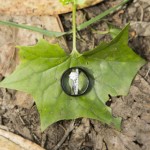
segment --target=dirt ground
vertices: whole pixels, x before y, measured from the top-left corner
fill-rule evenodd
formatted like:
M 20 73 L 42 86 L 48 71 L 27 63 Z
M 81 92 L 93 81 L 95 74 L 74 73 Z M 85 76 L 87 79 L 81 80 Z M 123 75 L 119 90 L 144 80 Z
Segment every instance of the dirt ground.
M 111 107 L 114 116 L 123 118 L 122 123 L 122 130 L 120 132 L 96 120 L 81 118 L 75 120 L 65 121 L 60 121 L 50 126 L 41 134 L 40 127 L 39 115 L 35 104 L 31 97 L 27 95 L 22 98 L 28 100 L 22 104 L 18 99 L 23 96 L 16 91 L 2 88 L 0 91 L 0 128 L 4 128 L 34 142 L 48 150 L 57 150 L 55 149 L 64 150 L 150 150 L 150 0 L 133 0 L 117 12 L 106 17 L 102 20 L 82 31 L 78 33 L 77 47 L 81 52 L 92 48 L 99 44 L 102 41 L 109 41 L 111 36 L 98 34 L 101 31 L 108 29 L 107 21 L 116 26 L 121 28 L 130 21 L 131 26 L 130 33 L 129 44 L 132 49 L 148 61 L 146 65 L 141 68 L 133 81 L 128 96 L 111 97 L 109 105 Z M 78 11 L 77 25 L 99 14 L 118 3 L 120 1 L 106 0 L 106 1 L 97 5 Z M 60 16 L 65 31 L 71 29 L 71 12 Z M 72 41 L 72 36 L 65 36 L 69 48 L 71 49 Z M 1 80 L 5 77 L 1 74 L 0 78 Z

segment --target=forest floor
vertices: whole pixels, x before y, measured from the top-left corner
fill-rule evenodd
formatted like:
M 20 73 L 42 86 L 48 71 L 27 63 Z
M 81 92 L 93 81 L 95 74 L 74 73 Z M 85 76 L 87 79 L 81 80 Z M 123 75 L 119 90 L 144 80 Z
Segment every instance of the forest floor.
M 126 5 L 121 9 L 106 17 L 102 20 L 78 33 L 77 48 L 81 51 L 91 49 L 103 41 L 110 41 L 110 35 L 103 35 L 99 34 L 99 31 L 104 31 L 108 29 L 108 22 L 111 23 L 117 27 L 122 28 L 129 22 L 131 26 L 130 31 L 129 45 L 134 51 L 142 57 L 147 60 L 148 63 L 141 68 L 134 79 L 130 88 L 130 90 L 127 96 L 110 97 L 110 107 L 112 108 L 112 112 L 114 116 L 123 118 L 120 132 L 98 121 L 85 118 L 80 118 L 73 121 L 60 121 L 50 126 L 41 134 L 39 115 L 36 106 L 31 97 L 27 95 L 23 99 L 27 99 L 26 103 L 19 100 L 23 96 L 15 90 L 3 89 L 0 90 L 0 128 L 4 128 L 12 132 L 36 143 L 47 150 L 52 150 L 56 149 L 63 150 L 150 150 L 150 0 L 134 0 Z M 77 11 L 77 25 L 101 13 L 119 3 L 119 1 L 108 0 L 94 6 Z M 71 29 L 71 12 L 60 16 L 60 19 L 63 25 L 65 31 Z M 72 37 L 69 35 L 65 37 L 68 46 L 71 50 L 72 41 Z M 0 79 L 5 78 L 1 74 Z M 0 147 L 0 150 L 4 149 Z

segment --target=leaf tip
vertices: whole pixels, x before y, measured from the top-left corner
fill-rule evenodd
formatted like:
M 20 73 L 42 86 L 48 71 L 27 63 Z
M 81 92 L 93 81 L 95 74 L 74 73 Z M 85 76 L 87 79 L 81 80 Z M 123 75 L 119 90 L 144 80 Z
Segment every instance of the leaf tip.
M 39 119 L 41 120 L 41 125 L 40 126 L 41 132 L 43 132 L 53 123 L 43 123 L 41 119 L 43 118 Z
M 121 124 L 122 118 L 120 117 L 116 117 L 118 118 L 114 118 L 113 121 L 112 125 L 119 131 L 121 131 Z
M 17 45 L 14 47 L 20 49 L 22 47 L 18 45 Z

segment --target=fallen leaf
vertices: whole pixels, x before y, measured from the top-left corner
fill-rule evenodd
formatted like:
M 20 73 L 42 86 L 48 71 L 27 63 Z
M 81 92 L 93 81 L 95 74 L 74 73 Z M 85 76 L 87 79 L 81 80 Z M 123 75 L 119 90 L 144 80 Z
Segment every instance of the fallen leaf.
M 20 106 L 20 107 L 29 109 L 33 106 L 34 102 L 32 97 L 30 97 L 32 96 L 28 94 L 23 92 L 17 91 L 15 95 L 15 99 L 13 103 L 15 105 Z
M 72 5 L 70 4 L 65 6 L 58 1 L 60 0 L 39 0 L 37 4 L 37 0 L 28 0 L 19 2 L 21 1 L 19 0 L 7 0 L 7 4 L 6 1 L 0 0 L 0 13 L 4 15 L 26 15 L 24 16 L 31 15 L 38 15 L 36 16 L 43 15 L 55 15 L 70 12 L 72 9 Z M 94 0 L 96 1 L 90 0 L 85 0 L 85 3 L 83 4 L 79 8 L 87 7 L 98 3 L 104 0 Z

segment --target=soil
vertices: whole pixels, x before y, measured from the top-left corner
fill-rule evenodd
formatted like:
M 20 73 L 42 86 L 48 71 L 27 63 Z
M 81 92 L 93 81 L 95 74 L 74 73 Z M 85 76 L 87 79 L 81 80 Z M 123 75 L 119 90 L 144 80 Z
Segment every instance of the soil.
M 140 69 L 133 81 L 128 95 L 126 96 L 111 97 L 109 105 L 112 109 L 112 112 L 114 116 L 123 118 L 121 130 L 120 132 L 98 121 L 85 118 L 81 118 L 74 120 L 64 121 L 60 121 L 50 126 L 41 134 L 40 127 L 39 115 L 35 104 L 31 97 L 27 95 L 24 99 L 28 99 L 27 103 L 16 102 L 17 97 L 22 95 L 15 90 L 3 89 L 0 90 L 0 128 L 4 128 L 36 143 L 48 150 L 57 150 L 55 149 L 64 150 L 150 150 L 150 30 L 146 29 L 150 26 L 150 4 L 149 0 L 135 0 L 130 2 L 120 10 L 106 17 L 102 20 L 83 30 L 78 33 L 77 48 L 83 51 L 90 49 L 94 47 L 103 41 L 108 41 L 112 38 L 108 35 L 101 35 L 97 32 L 107 30 L 108 26 L 108 22 L 116 26 L 121 28 L 131 21 L 129 44 L 137 54 L 146 59 L 148 63 Z M 110 0 L 85 9 L 77 11 L 77 23 L 79 24 L 101 13 L 111 7 L 117 4 L 119 0 L 114 1 Z M 60 16 L 63 26 L 66 31 L 71 29 L 71 12 Z M 65 36 L 69 48 L 71 49 L 72 41 L 72 36 Z M 1 80 L 5 77 L 1 74 L 0 78 Z M 1 147 L 0 150 L 4 150 Z

